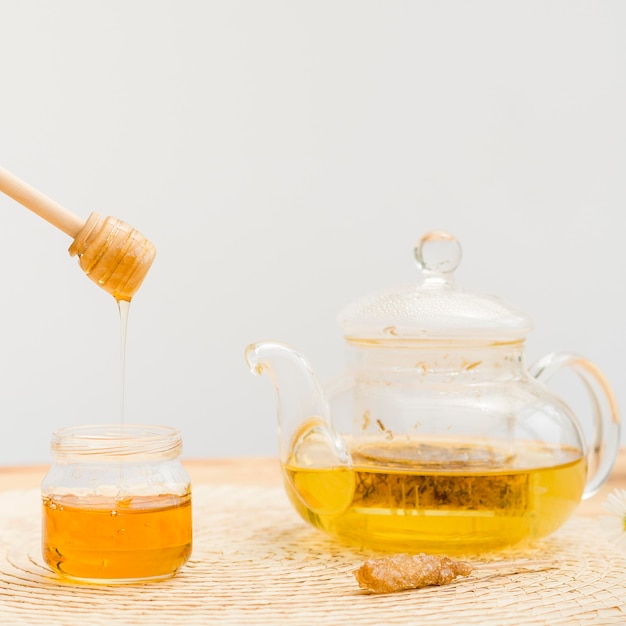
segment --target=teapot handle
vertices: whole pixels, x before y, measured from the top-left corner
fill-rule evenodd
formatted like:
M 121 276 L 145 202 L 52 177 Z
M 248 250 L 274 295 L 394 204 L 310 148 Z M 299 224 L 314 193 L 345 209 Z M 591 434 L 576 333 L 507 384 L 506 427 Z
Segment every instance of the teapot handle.
M 602 371 L 593 363 L 579 355 L 571 353 L 551 353 L 540 359 L 529 369 L 529 373 L 539 381 L 546 382 L 555 374 L 564 368 L 570 368 L 580 377 L 590 396 L 593 412 L 593 437 L 588 449 L 588 461 L 597 469 L 588 481 L 583 494 L 583 500 L 596 494 L 609 475 L 616 460 L 620 445 L 620 418 L 616 399 L 612 388 Z

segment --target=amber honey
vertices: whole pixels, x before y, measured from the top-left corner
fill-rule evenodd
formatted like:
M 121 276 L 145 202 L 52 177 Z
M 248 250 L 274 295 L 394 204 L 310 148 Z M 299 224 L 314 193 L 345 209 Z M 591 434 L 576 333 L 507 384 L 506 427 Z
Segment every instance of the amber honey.
M 49 566 L 60 574 L 75 580 L 102 582 L 128 582 L 134 580 L 160 579 L 174 575 L 190 556 L 192 543 L 191 494 L 182 495 L 136 496 L 120 499 L 95 496 L 58 495 L 43 497 L 43 528 L 42 539 L 44 559 Z
M 586 460 L 578 450 L 567 448 L 549 448 L 542 444 L 529 443 L 518 447 L 506 462 L 493 466 L 480 454 L 475 455 L 479 460 L 458 460 L 468 457 L 466 447 L 459 455 L 460 446 L 449 444 L 438 451 L 436 462 L 404 461 L 399 453 L 398 462 L 374 463 L 367 451 L 356 449 L 352 451 L 353 464 L 352 468 L 300 468 L 288 463 L 283 467 L 288 495 L 302 517 L 314 525 L 345 540 L 372 548 L 386 550 L 443 552 L 456 554 L 488 551 L 522 543 L 551 533 L 565 522 L 580 502 L 586 479 Z M 384 457 L 394 458 L 394 443 L 388 443 Z

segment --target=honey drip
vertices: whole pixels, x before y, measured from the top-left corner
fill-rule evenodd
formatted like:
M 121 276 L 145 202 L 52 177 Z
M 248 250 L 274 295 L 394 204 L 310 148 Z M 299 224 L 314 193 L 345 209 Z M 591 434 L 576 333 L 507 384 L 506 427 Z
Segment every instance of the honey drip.
M 552 533 L 570 516 L 580 501 L 586 479 L 586 460 L 579 450 L 568 448 L 551 448 L 539 443 L 528 443 L 519 446 L 507 463 L 486 463 L 483 451 L 476 448 L 475 460 L 458 461 L 468 457 L 468 444 L 449 443 L 438 448 L 437 461 L 430 463 L 417 460 L 394 462 L 374 462 L 367 450 L 355 448 L 352 452 L 353 467 L 319 468 L 299 467 L 292 461 L 283 466 L 288 495 L 302 517 L 314 525 L 347 541 L 382 550 L 443 552 L 459 554 L 481 552 L 515 545 Z M 394 458 L 394 442 L 386 444 L 385 459 Z M 404 443 L 397 451 L 406 450 Z
M 47 497 L 43 498 L 43 535 L 45 539 L 43 554 L 46 563 L 53 569 L 66 577 L 85 582 L 118 581 L 127 583 L 133 580 L 158 579 L 172 576 L 187 560 L 191 552 L 192 540 L 191 497 L 189 493 L 182 496 L 133 496 L 123 500 L 95 496 L 81 497 L 74 495 Z
M 126 344 L 128 320 L 130 305 L 130 301 L 119 300 L 117 301 L 120 318 L 120 423 L 123 425 L 125 421 L 125 388 L 126 366 Z

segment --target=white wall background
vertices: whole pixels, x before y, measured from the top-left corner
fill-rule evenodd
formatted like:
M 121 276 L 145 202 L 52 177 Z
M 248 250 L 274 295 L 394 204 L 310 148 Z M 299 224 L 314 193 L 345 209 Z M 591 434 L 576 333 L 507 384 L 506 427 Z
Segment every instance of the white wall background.
M 464 260 L 456 279 L 465 286 L 496 293 L 529 312 L 537 325 L 528 342 L 528 363 L 551 350 L 575 350 L 598 362 L 611 380 L 622 405 L 626 405 L 624 305 L 625 279 L 623 215 L 626 199 L 626 3 L 619 1 L 529 0 L 523 1 L 217 0 L 0 0 L 0 163 L 85 219 L 91 211 L 124 219 L 148 236 L 158 247 L 159 256 L 131 308 L 127 353 L 126 420 L 176 425 L 183 431 L 186 458 L 277 453 L 273 391 L 268 378 L 252 378 L 242 356 L 249 341 L 271 338 L 287 341 L 305 352 L 324 381 L 343 367 L 343 346 L 335 316 L 344 305 L 372 290 L 418 278 L 411 252 L 417 238 L 434 227 L 452 230 L 463 243 Z M 0 197 L 0 267 L 3 323 L 0 328 L 0 464 L 46 462 L 51 431 L 65 425 L 119 420 L 119 325 L 115 301 L 89 281 L 67 253 L 70 238 L 6 197 Z

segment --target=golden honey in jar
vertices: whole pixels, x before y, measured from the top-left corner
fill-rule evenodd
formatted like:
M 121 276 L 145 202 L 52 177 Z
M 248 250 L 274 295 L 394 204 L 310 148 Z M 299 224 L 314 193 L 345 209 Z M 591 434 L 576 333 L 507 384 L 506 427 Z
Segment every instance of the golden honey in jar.
M 182 440 L 178 430 L 162 426 L 120 424 L 70 427 L 53 433 L 51 448 L 54 462 L 42 483 L 42 549 L 45 562 L 61 576 L 76 581 L 110 584 L 163 579 L 173 576 L 188 561 L 192 548 L 192 516 L 190 479 L 180 460 Z

